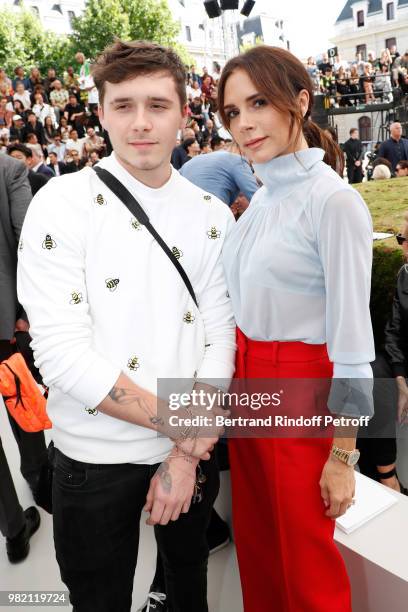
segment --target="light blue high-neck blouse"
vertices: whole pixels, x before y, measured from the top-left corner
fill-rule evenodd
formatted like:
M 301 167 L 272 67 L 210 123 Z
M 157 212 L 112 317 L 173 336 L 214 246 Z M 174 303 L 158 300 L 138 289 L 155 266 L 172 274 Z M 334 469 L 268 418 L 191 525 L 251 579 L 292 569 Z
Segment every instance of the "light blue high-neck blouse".
M 311 148 L 273 159 L 266 163 L 253 165 L 264 186 L 254 195 L 249 207 L 236 224 L 225 243 L 223 257 L 229 293 L 231 297 L 237 324 L 250 339 L 265 341 L 299 341 L 312 344 L 327 343 L 329 357 L 334 364 L 334 378 L 372 378 L 370 363 L 375 357 L 373 336 L 369 309 L 372 257 L 372 222 L 367 206 L 357 191 L 347 184 L 323 161 L 324 151 L 318 148 Z M 366 412 L 348 407 L 349 414 Z

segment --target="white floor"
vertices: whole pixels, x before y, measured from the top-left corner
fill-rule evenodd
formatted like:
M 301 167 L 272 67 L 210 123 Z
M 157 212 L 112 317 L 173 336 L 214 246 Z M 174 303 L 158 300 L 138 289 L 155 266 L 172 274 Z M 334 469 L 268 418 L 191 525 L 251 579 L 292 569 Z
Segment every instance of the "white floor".
M 67 590 L 61 581 L 55 557 L 52 534 L 52 517 L 41 509 L 41 525 L 39 531 L 32 536 L 30 554 L 24 562 L 12 566 L 7 559 L 4 538 L 0 535 L 0 591 L 24 590 L 43 591 Z M 211 556 L 209 564 L 209 584 L 208 595 L 210 612 L 242 612 L 243 606 L 234 545 L 233 544 Z M 139 561 L 135 577 L 132 612 L 135 612 L 144 601 L 146 592 L 154 573 L 156 549 L 152 528 L 147 527 L 142 519 L 141 528 L 141 538 L 139 554 Z M 8 423 L 3 403 L 0 399 L 0 429 L 2 442 L 10 467 L 21 505 L 25 508 L 33 504 L 29 488 L 19 472 L 19 458 L 18 449 Z M 224 504 L 219 509 L 225 519 L 229 520 L 228 479 L 223 477 L 223 496 Z M 46 612 L 52 608 L 43 606 L 30 606 L 31 609 Z M 23 612 L 29 607 L 13 606 L 12 610 Z M 71 609 L 71 606 L 59 608 L 63 610 Z

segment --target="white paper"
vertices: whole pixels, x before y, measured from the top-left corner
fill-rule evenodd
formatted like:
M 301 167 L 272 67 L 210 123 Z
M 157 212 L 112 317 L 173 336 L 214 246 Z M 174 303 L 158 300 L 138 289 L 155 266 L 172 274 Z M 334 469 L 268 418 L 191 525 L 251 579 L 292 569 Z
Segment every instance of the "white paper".
M 373 232 L 373 240 L 380 240 L 388 238 L 394 236 L 394 234 L 393 233 L 389 233 Z
M 356 471 L 355 475 L 356 479 L 355 504 L 349 508 L 345 514 L 336 520 L 336 524 L 341 530 L 347 534 L 351 533 L 398 502 L 396 497 L 387 491 L 386 487 Z

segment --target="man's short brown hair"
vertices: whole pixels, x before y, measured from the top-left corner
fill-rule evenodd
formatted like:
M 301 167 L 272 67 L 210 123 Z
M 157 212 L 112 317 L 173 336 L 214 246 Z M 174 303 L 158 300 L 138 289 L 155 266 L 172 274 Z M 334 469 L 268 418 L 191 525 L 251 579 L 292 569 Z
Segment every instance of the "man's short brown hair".
M 105 82 L 117 84 L 138 76 L 161 72 L 168 73 L 174 80 L 181 107 L 187 103 L 186 90 L 186 74 L 184 66 L 180 58 L 173 50 L 154 43 L 140 40 L 126 42 L 117 39 L 113 44 L 106 48 L 98 57 L 92 68 L 92 73 L 99 95 L 100 103 L 103 103 L 105 91 Z

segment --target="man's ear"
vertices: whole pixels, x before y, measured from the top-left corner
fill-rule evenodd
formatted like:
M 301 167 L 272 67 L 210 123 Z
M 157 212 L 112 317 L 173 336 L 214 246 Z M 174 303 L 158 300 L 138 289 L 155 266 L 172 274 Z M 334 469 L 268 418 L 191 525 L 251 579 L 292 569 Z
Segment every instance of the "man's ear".
M 186 103 L 182 108 L 182 117 L 178 128 L 182 130 L 186 128 L 188 117 L 188 104 Z
M 98 106 L 98 114 L 99 120 L 103 128 L 106 130 L 106 128 L 104 122 L 104 116 L 103 107 L 100 103 Z

